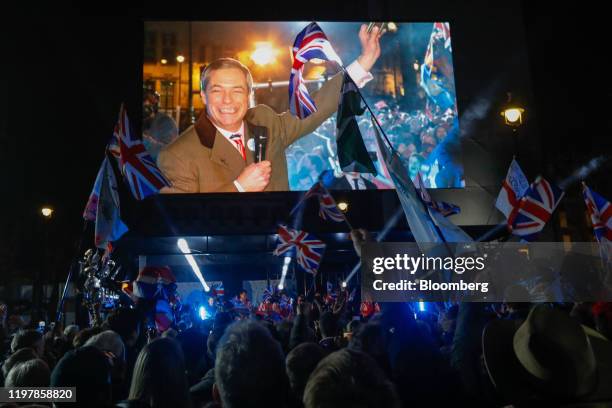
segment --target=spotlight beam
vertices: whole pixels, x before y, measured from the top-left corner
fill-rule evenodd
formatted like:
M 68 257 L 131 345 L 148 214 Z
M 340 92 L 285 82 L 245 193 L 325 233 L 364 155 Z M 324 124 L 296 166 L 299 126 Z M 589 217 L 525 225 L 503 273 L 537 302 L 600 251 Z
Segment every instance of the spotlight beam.
M 197 263 L 194 258 L 188 245 L 185 239 L 181 238 L 177 241 L 177 245 L 185 257 L 192 269 L 194 273 L 202 285 L 205 291 L 208 292 L 210 291 L 210 288 L 206 282 Z
M 291 257 L 287 256 L 284 259 L 283 265 L 281 273 L 281 279 L 278 285 L 278 290 L 283 290 L 287 273 L 288 272 L 288 268 L 291 261 Z

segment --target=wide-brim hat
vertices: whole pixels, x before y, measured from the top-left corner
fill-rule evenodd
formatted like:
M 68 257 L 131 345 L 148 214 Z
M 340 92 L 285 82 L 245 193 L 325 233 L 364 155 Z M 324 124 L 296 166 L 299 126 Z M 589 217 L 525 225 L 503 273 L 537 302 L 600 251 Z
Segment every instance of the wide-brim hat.
M 543 407 L 552 404 L 556 406 L 591 406 L 587 403 L 603 402 L 612 404 L 612 343 L 596 331 L 581 325 L 564 312 L 543 304 L 532 308 L 526 320 L 493 320 L 485 328 L 482 339 L 485 364 L 490 378 L 498 392 L 510 403 L 531 405 L 539 401 Z

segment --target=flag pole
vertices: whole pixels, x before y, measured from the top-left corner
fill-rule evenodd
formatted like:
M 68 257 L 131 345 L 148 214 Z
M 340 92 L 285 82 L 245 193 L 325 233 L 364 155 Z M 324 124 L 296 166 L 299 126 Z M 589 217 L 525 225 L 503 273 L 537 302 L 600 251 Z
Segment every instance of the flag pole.
M 56 324 L 59 323 L 62 318 L 64 302 L 67 294 L 68 285 L 72 279 L 74 269 L 77 267 L 79 253 L 81 249 L 84 239 L 85 234 L 87 231 L 87 221 L 84 221 L 83 230 L 76 246 L 76 254 L 73 258 L 71 262 L 62 295 L 58 302 L 56 310 L 56 316 L 55 320 Z
M 342 214 L 344 221 L 348 227 L 350 232 L 353 228 L 349 221 L 348 220 L 345 213 L 340 210 L 336 203 L 336 206 L 338 209 Z
M 371 115 L 374 119 L 374 121 L 380 130 L 384 138 L 390 146 L 391 150 L 395 153 L 396 151 L 391 143 L 375 115 L 361 92 L 359 88 L 350 75 L 344 66 L 340 65 L 340 67 L 344 73 L 346 78 L 347 76 L 350 82 L 354 85 L 356 91 L 365 105 L 365 106 Z

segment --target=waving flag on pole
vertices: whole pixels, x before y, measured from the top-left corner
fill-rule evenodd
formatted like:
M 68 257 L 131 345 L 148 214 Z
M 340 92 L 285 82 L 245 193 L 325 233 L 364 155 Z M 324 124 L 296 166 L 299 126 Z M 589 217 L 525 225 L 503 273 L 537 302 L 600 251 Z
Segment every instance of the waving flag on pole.
M 214 296 L 224 296 L 225 293 L 224 290 L 223 282 L 218 283 L 220 284 L 214 285 L 212 286 L 211 291 Z
M 98 173 L 93 189 L 84 214 L 84 219 L 95 222 L 95 233 L 94 240 L 96 247 L 105 249 L 109 243 L 117 240 L 128 231 L 127 226 L 120 220 L 120 206 L 117 182 L 109 158 L 105 158 Z
M 425 91 L 432 102 L 444 111 L 456 105 L 454 90 L 451 40 L 449 23 L 437 22 L 433 24 L 431 36 L 421 69 L 421 86 Z
M 345 72 L 341 93 L 341 97 L 337 115 L 337 149 L 340 166 L 344 171 L 348 172 L 371 173 L 375 175 L 377 174 L 376 168 L 370 157 L 363 140 L 356 117 L 362 115 L 365 110 L 356 85 Z
M 375 136 L 385 164 L 391 176 L 411 231 L 417 243 L 472 242 L 472 238 L 459 227 L 454 224 L 440 213 L 429 208 L 422 200 L 409 176 L 407 170 L 402 163 L 398 154 L 390 149 L 383 140 L 378 129 L 378 124 L 372 119 Z
M 602 242 L 605 240 L 612 242 L 612 206 L 610 202 L 592 190 L 583 182 L 583 195 L 587 209 L 589 215 L 593 226 L 594 234 L 598 242 Z
M 111 153 L 118 161 L 121 172 L 133 195 L 137 200 L 141 200 L 151 195 L 157 194 L 162 187 L 169 186 L 170 184 L 147 151 L 142 141 L 134 136 L 131 131 L 126 111 L 122 104 L 118 121 L 116 125 L 108 148 Z
M 420 172 L 418 172 L 415 181 L 415 187 L 419 193 L 423 202 L 424 202 L 427 207 L 438 212 L 444 216 L 447 217 L 455 214 L 459 214 L 461 210 L 459 206 L 449 203 L 441 201 L 434 201 L 431 197 L 429 193 L 425 188 Z
M 317 239 L 311 234 L 303 231 L 297 230 L 281 225 L 278 230 L 280 243 L 272 253 L 276 256 L 281 256 L 295 247 L 297 262 L 305 271 L 314 275 L 316 274 L 326 246 L 324 242 Z
M 504 214 L 508 220 L 513 210 L 517 208 L 521 199 L 529 187 L 528 181 L 522 170 L 514 158 L 511 163 L 495 204 L 496 208 Z
M 524 241 L 532 241 L 536 239 L 538 235 L 542 230 L 563 197 L 564 193 L 560 188 L 539 176 L 535 181 L 528 189 L 520 200 L 518 207 L 511 213 L 507 221 L 508 226 L 514 235 L 520 236 Z
M 310 96 L 303 80 L 303 71 L 305 63 L 313 59 L 317 59 L 336 62 L 342 66 L 342 61 L 332 47 L 329 41 L 317 23 L 312 22 L 298 34 L 295 40 L 292 53 L 293 61 L 289 82 L 289 103 L 291 113 L 303 120 L 317 110 L 314 101 Z
M 345 221 L 344 215 L 339 209 L 333 197 L 320 180 L 311 187 L 294 208 L 291 213 L 303 203 L 310 198 L 316 196 L 319 202 L 319 216 L 325 220 L 329 219 L 337 222 L 341 222 Z

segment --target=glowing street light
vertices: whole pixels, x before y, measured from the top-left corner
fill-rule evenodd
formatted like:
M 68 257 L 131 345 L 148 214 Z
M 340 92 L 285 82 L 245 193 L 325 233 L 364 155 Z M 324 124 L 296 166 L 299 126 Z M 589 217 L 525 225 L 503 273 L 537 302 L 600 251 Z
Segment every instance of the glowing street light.
M 168 62 L 168 60 L 164 58 L 162 59 L 160 60 L 162 61 L 160 61 L 162 65 L 166 65 Z
M 250 57 L 256 64 L 261 66 L 269 64 L 275 62 L 278 51 L 274 48 L 270 42 L 255 42 L 255 50 L 251 53 Z
M 41 208 L 41 213 L 43 217 L 47 218 L 51 218 L 53 214 L 54 210 L 53 208 L 49 207 L 45 207 Z
M 517 107 L 508 108 L 501 112 L 501 114 L 504 118 L 505 124 L 513 127 L 517 127 L 522 125 L 522 116 L 524 112 L 524 109 Z
M 177 62 L 179 63 L 183 63 L 185 61 L 185 57 L 182 55 L 178 55 L 176 58 Z

